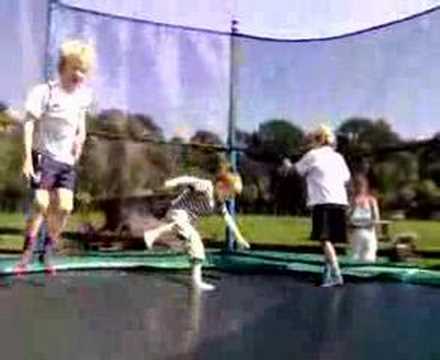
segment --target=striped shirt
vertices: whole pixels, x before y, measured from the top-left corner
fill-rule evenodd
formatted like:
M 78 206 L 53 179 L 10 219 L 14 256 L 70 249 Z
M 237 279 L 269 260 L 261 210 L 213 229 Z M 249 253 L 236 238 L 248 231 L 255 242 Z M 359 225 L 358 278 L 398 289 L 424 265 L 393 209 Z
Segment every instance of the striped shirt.
M 209 215 L 217 211 L 224 213 L 226 209 L 225 205 L 220 206 L 216 206 L 214 199 L 214 192 L 212 182 L 208 180 L 202 180 L 201 178 L 200 182 L 189 185 L 171 202 L 170 210 L 183 210 L 187 212 L 192 221 L 196 221 L 200 216 Z

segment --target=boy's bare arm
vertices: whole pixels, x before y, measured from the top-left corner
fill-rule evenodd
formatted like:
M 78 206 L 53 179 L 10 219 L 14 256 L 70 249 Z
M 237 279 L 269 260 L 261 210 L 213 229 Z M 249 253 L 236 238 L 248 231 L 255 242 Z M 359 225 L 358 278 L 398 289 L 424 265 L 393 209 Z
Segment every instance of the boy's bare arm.
M 223 216 L 226 223 L 229 228 L 231 229 L 235 236 L 239 246 L 245 248 L 245 249 L 249 249 L 250 247 L 249 243 L 245 240 L 238 228 L 234 220 L 225 207 L 223 211 Z
M 173 188 L 178 186 L 187 185 L 194 185 L 203 180 L 192 176 L 181 176 L 171 179 L 167 180 L 164 184 L 165 188 Z
M 26 120 L 24 124 L 24 131 L 23 138 L 25 150 L 25 157 L 23 167 L 23 174 L 28 178 L 34 175 L 34 171 L 32 161 L 33 134 L 34 130 L 34 117 L 29 112 L 26 116 Z

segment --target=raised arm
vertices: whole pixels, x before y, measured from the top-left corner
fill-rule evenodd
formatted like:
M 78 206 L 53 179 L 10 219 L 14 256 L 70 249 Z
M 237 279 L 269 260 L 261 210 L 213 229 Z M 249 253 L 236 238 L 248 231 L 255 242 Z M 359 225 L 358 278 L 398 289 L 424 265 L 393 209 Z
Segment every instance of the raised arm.
M 294 164 L 293 163 L 292 167 L 300 176 L 305 177 L 306 177 L 312 168 L 315 161 L 315 159 L 314 152 L 310 151 L 303 155 L 301 159 Z
M 173 188 L 178 186 L 193 185 L 197 184 L 201 181 L 205 181 L 198 178 L 190 176 L 182 176 L 167 180 L 164 184 L 165 188 Z

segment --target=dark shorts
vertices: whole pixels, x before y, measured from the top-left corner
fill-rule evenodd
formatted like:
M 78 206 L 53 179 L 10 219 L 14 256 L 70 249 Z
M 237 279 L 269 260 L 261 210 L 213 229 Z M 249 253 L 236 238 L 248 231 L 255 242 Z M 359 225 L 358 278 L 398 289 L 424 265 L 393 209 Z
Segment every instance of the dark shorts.
M 314 205 L 312 212 L 312 228 L 311 239 L 318 241 L 329 241 L 333 243 L 347 242 L 346 219 L 346 207 L 342 205 L 330 204 L 323 204 L 321 205 Z
M 34 169 L 36 176 L 31 179 L 31 187 L 36 190 L 38 189 L 51 190 L 59 188 L 65 188 L 73 191 L 75 186 L 76 176 L 75 170 L 73 166 L 59 162 L 45 155 L 34 152 L 32 154 Z

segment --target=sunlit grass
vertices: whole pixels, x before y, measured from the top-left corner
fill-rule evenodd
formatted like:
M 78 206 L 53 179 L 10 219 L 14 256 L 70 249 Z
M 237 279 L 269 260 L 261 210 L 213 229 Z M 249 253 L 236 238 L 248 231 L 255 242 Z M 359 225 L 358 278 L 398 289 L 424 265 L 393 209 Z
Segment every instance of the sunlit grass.
M 244 236 L 251 244 L 258 245 L 290 246 L 301 245 L 311 245 L 318 246 L 318 244 L 309 240 L 309 236 L 311 223 L 309 218 L 300 217 L 253 215 L 243 215 L 238 218 L 239 226 Z M 417 234 L 416 246 L 418 250 L 433 251 L 440 251 L 440 222 L 427 220 L 404 220 L 392 223 L 390 230 L 392 235 L 409 232 Z M 16 213 L 0 213 L 0 227 L 14 230 L 20 232 L 16 234 L 0 234 L 0 250 L 18 250 L 22 249 L 23 239 L 22 233 L 24 226 L 24 215 Z M 224 242 L 225 236 L 225 228 L 223 220 L 219 215 L 202 218 L 198 226 L 203 237 L 219 243 Z M 76 214 L 71 217 L 67 227 L 67 231 L 76 231 L 82 222 L 89 221 L 98 227 L 103 223 L 103 215 L 99 213 L 93 213 L 86 217 L 82 214 Z M 440 261 L 430 260 L 421 260 L 421 263 L 436 263 Z

